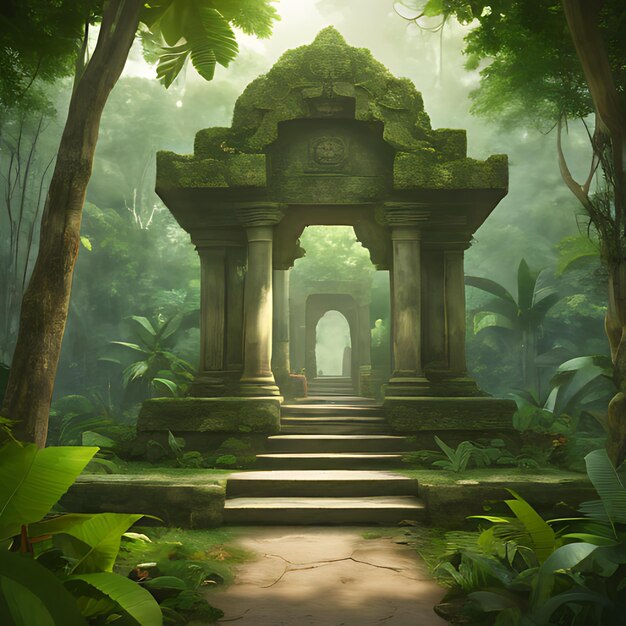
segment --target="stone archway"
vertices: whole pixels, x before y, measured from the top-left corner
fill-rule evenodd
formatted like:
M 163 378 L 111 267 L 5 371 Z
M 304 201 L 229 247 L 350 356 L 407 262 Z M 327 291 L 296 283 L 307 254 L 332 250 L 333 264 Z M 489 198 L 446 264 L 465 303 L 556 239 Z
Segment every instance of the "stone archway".
M 229 397 L 233 401 L 257 398 L 278 407 L 280 397 L 272 369 L 272 334 L 277 315 L 286 318 L 285 302 L 274 312 L 273 276 L 286 272 L 303 253 L 298 238 L 308 224 L 351 225 L 377 268 L 390 271 L 392 323 L 393 373 L 386 390 L 385 408 L 394 428 L 445 419 L 497 419 L 513 405 L 484 397 L 466 373 L 465 344 L 464 254 L 474 233 L 508 191 L 508 168 L 506 155 L 494 155 L 483 161 L 468 158 L 465 130 L 433 129 L 419 93 L 410 81 L 394 77 L 364 49 L 350 47 L 333 27 L 322 30 L 312 44 L 286 52 L 268 73 L 252 82 L 236 102 L 231 128 L 208 128 L 197 133 L 192 156 L 160 151 L 157 160 L 157 191 L 198 250 L 202 264 L 201 351 L 200 373 L 193 393 L 202 397 L 202 411 L 211 411 L 211 398 Z M 245 278 L 241 281 L 241 259 L 245 259 Z
M 326 294 L 320 293 L 309 295 L 306 301 L 305 326 L 305 365 L 307 379 L 311 381 L 316 377 L 318 372 L 316 354 L 317 325 L 323 316 L 330 311 L 337 311 L 342 314 L 348 324 L 350 330 L 351 352 L 351 359 L 350 376 L 354 390 L 358 393 L 359 372 L 362 358 L 359 349 L 359 340 L 362 322 L 359 318 L 358 305 L 354 297 L 348 294 Z

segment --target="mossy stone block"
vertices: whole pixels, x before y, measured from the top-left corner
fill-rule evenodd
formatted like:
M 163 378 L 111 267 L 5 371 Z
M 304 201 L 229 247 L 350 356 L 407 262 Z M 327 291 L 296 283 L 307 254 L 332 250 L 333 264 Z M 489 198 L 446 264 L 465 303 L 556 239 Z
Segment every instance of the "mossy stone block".
M 222 432 L 245 433 L 275 433 L 280 431 L 280 399 L 276 398 L 157 398 L 148 400 L 143 403 L 139 414 L 137 426 L 138 433 L 165 431 L 209 433 Z
M 452 161 L 466 158 L 467 154 L 467 134 L 465 130 L 461 129 L 443 129 L 435 129 L 432 134 L 433 138 L 433 143 L 437 149 L 442 161 Z
M 467 480 L 460 474 L 456 484 L 448 485 L 437 485 L 420 483 L 419 492 L 425 503 L 427 511 L 427 520 L 430 524 L 451 529 L 461 529 L 473 523 L 466 518 L 471 515 L 480 515 L 485 513 L 483 505 L 488 503 L 492 516 L 494 503 L 500 503 L 511 496 L 507 489 L 512 489 L 526 499 L 545 519 L 578 516 L 578 508 L 582 502 L 597 499 L 597 495 L 590 483 L 583 478 L 579 480 L 564 480 L 547 482 L 527 481 L 523 482 L 489 483 Z
M 225 483 L 215 484 L 186 484 L 183 479 L 157 479 L 144 476 L 118 475 L 80 477 L 61 500 L 61 505 L 70 512 L 79 513 L 98 513 L 105 512 L 145 514 L 155 516 L 162 520 L 165 525 L 194 529 L 216 527 L 221 525 L 225 498 Z
M 503 431 L 512 430 L 512 417 L 516 407 L 515 403 L 511 400 L 486 397 L 386 397 L 383 403 L 384 412 L 388 421 L 394 430 L 405 433 L 427 431 L 440 431 L 455 430 L 484 432 L 482 431 Z

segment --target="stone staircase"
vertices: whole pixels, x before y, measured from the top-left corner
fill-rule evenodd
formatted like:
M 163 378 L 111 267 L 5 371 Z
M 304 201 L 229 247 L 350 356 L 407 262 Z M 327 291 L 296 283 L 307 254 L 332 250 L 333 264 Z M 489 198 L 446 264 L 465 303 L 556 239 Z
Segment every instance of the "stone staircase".
M 401 465 L 401 456 L 408 447 L 407 438 L 390 434 L 380 406 L 363 399 L 337 396 L 336 401 L 312 401 L 282 406 L 281 434 L 268 437 L 266 451 L 257 456 L 257 462 L 265 471 L 240 472 L 231 475 L 227 482 L 224 522 L 231 524 L 395 524 L 402 520 L 422 520 L 425 513 L 423 502 L 417 497 L 418 489 L 417 481 L 388 471 Z
M 350 397 L 354 392 L 353 383 L 351 377 L 335 376 L 322 376 L 315 378 L 308 383 L 308 395 L 314 397 Z

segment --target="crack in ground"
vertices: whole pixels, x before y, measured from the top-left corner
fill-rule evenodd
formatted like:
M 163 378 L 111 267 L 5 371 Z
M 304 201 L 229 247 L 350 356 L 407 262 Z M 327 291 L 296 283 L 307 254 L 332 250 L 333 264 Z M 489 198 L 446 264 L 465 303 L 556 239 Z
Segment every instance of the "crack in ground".
M 301 563 L 294 563 L 285 558 L 280 555 L 272 554 L 264 554 L 264 557 L 277 558 L 288 564 L 279 577 L 270 584 L 259 587 L 264 589 L 272 587 L 278 583 L 287 573 L 295 571 L 302 571 L 311 569 L 315 569 L 340 562 L 350 561 L 380 569 L 390 570 L 398 573 L 402 572 L 406 568 L 389 566 L 379 565 L 355 558 L 351 555 L 346 557 Z

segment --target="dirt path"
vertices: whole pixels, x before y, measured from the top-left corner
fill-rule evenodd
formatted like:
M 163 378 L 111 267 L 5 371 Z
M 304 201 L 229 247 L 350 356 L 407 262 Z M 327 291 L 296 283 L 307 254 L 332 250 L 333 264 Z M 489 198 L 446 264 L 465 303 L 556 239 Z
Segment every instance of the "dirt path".
M 435 616 L 432 607 L 442 598 L 443 590 L 429 578 L 426 568 L 409 546 L 395 544 L 392 537 L 363 539 L 364 528 L 301 528 L 269 527 L 247 529 L 238 543 L 246 549 L 258 555 L 258 559 L 243 564 L 238 570 L 235 583 L 226 589 L 210 593 L 209 601 L 224 611 L 225 615 L 220 624 L 234 623 L 238 626 L 368 626 L 372 625 L 415 626 L 440 626 L 448 623 Z

